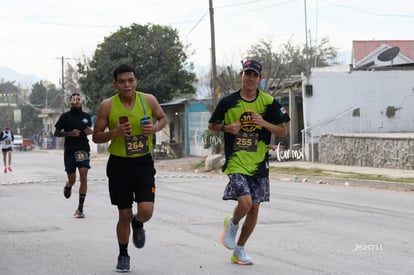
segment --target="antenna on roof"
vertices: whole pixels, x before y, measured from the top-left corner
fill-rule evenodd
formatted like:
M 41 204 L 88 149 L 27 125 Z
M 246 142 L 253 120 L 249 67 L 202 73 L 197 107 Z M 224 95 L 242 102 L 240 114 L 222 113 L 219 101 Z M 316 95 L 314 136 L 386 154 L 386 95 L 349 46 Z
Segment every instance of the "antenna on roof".
M 390 48 L 381 53 L 377 56 L 378 60 L 383 61 L 391 61 L 391 67 L 393 64 L 393 59 L 399 54 L 400 50 L 400 48 L 398 47 L 394 47 Z

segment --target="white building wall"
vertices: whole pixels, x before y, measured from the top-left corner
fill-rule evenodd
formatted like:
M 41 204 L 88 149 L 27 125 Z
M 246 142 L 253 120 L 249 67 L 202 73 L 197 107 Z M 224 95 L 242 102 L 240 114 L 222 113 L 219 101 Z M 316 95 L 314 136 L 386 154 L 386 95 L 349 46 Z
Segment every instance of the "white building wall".
M 313 96 L 307 96 L 303 91 L 304 124 L 307 131 L 326 133 L 334 133 L 359 132 L 359 128 L 362 133 L 409 132 L 414 132 L 414 85 L 414 71 L 391 71 L 370 71 L 336 72 L 312 71 L 309 82 L 313 87 Z M 360 117 L 355 115 L 354 107 L 360 107 Z
M 204 149 L 205 139 L 203 138 L 203 134 L 208 128 L 208 121 L 211 115 L 209 112 L 189 112 L 189 140 L 190 156 L 205 156 L 210 155 L 211 149 Z

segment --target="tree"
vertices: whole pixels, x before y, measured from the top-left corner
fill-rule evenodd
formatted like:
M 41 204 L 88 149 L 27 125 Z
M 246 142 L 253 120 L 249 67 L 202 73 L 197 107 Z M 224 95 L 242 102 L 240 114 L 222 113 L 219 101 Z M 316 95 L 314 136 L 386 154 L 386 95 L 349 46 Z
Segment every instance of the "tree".
M 66 66 L 65 77 L 65 101 L 66 105 L 70 106 L 69 98 L 71 94 L 76 93 L 77 93 L 81 94 L 83 98 L 83 103 L 82 103 L 84 110 L 86 106 L 87 107 L 91 100 L 88 96 L 83 93 L 79 82 L 80 80 L 80 71 L 82 71 L 83 76 L 85 73 L 81 70 L 80 69 L 87 66 L 82 65 L 85 64 L 89 64 L 88 60 L 85 56 L 83 60 L 84 64 L 79 60 L 77 60 L 77 64 L 76 65 L 77 67 L 72 66 L 69 62 Z
M 97 111 L 98 105 L 101 100 L 113 95 L 115 91 L 112 85 L 113 78 L 112 73 L 117 66 L 123 63 L 127 63 L 135 67 L 138 79 L 138 90 L 154 94 L 161 103 L 170 100 L 175 96 L 182 95 L 191 95 L 195 94 L 195 89 L 192 84 L 195 80 L 195 74 L 191 72 L 193 65 L 187 61 L 186 47 L 180 42 L 177 30 L 164 26 L 150 24 L 144 25 L 134 24 L 127 28 L 121 28 L 110 36 L 105 38 L 103 43 L 98 46 L 92 59 L 86 64 L 78 63 L 78 71 L 81 75 L 79 82 L 84 93 L 94 101 L 89 105 L 93 112 Z
M 322 38 L 316 48 L 311 46 L 310 51 L 310 57 L 311 65 L 314 67 L 323 67 L 327 66 L 336 65 L 338 64 L 337 59 L 338 54 L 336 48 L 330 45 L 329 44 L 329 38 Z
M 294 45 L 289 41 L 282 45 L 278 52 L 273 49 L 271 41 L 262 40 L 255 44 L 248 50 L 246 59 L 255 59 L 262 63 L 263 67 L 262 76 L 264 80 L 263 90 L 275 96 L 282 83 L 294 79 L 299 79 L 302 72 L 306 72 L 307 67 L 306 52 L 306 46 L 301 47 Z M 323 38 L 315 49 L 313 46 L 309 48 L 309 53 L 311 65 L 315 67 L 329 66 L 336 64 L 337 53 L 335 48 L 329 45 L 329 38 Z M 236 90 L 240 87 L 240 79 L 238 75 L 241 68 L 240 63 L 240 70 L 231 66 L 223 67 L 218 67 L 217 81 L 219 84 L 219 90 L 222 96 L 230 93 Z M 210 72 L 201 79 L 203 86 L 211 95 L 211 86 L 208 80 L 212 77 Z
M 226 66 L 228 67 L 220 67 L 218 71 L 217 78 L 217 83 L 218 81 L 220 91 L 222 95 L 228 94 L 240 88 L 241 80 L 239 76 L 240 69 L 238 70 L 231 66 Z
M 280 52 L 273 52 L 272 46 L 272 42 L 263 40 L 251 47 L 248 51 L 248 58 L 256 59 L 263 64 L 263 77 L 265 80 L 264 90 L 274 95 L 280 86 L 282 82 L 295 77 L 298 78 L 302 72 L 306 72 L 307 66 L 306 52 L 308 51 L 309 55 L 309 61 L 315 60 L 314 65 L 318 67 L 327 66 L 337 64 L 336 62 L 337 52 L 335 48 L 329 45 L 329 38 L 323 38 L 316 48 L 312 47 L 306 48 L 305 46 L 301 47 L 293 45 L 289 41 L 282 45 Z
M 17 86 L 16 86 L 14 80 L 13 82 L 7 81 L 5 82 L 1 79 L 0 86 L 0 104 L 1 102 L 0 109 L 0 132 L 2 129 L 4 124 L 9 124 L 10 128 L 14 130 L 16 127 L 14 120 L 14 116 L 13 112 L 17 105 L 18 101 L 18 95 L 21 89 Z
M 43 126 L 42 121 L 37 115 L 41 113 L 41 109 L 60 108 L 61 106 L 61 100 L 60 92 L 55 85 L 47 82 L 40 81 L 32 85 L 32 91 L 29 96 L 28 101 L 24 100 L 19 106 L 21 110 L 21 122 L 20 126 L 22 133 L 23 137 L 28 137 L 37 132 L 41 130 Z
M 21 132 L 24 137 L 30 137 L 33 133 L 37 133 L 38 132 L 43 128 L 43 124 L 42 119 L 37 116 L 40 112 L 28 104 L 27 104 L 20 106 L 21 110 L 21 113 L 22 119 L 20 127 L 21 128 Z
M 20 128 L 20 133 L 25 137 L 29 137 L 35 132 L 42 128 L 42 120 L 37 116 L 40 112 L 39 108 L 34 106 L 29 102 L 26 101 L 27 99 L 25 94 L 26 90 L 20 88 L 15 85 L 14 82 L 2 82 L 0 85 L 0 94 L 2 94 L 0 102 L 5 105 L 0 107 L 0 118 L 1 126 L 6 123 L 8 123 L 12 130 L 17 134 L 17 128 Z M 14 111 L 20 108 L 21 114 L 21 120 L 18 124 L 15 120 Z M 47 91 L 42 89 L 42 102 L 44 102 L 44 95 Z M 34 85 L 37 87 L 43 87 L 43 84 L 38 83 Z M 49 92 L 50 96 L 54 92 Z M 51 97 L 49 101 L 53 98 Z M 36 90 L 39 92 L 39 89 Z
M 235 69 L 233 66 L 217 66 L 217 80 L 220 97 L 221 96 L 229 94 L 235 91 L 240 88 L 241 81 L 239 75 L 240 70 Z M 212 75 L 210 70 L 210 72 L 203 72 L 203 75 L 199 78 L 198 83 L 198 92 L 200 96 L 205 97 L 210 97 L 212 89 L 211 86 L 211 79 Z
M 32 91 L 29 97 L 29 100 L 32 106 L 38 109 L 47 108 L 57 108 L 61 107 L 61 102 L 58 100 L 61 98 L 59 92 L 54 84 L 49 83 L 40 81 L 32 85 Z
M 65 80 L 64 84 L 65 92 L 66 96 L 70 95 L 76 92 L 80 93 L 81 89 L 79 83 L 79 79 L 80 77 L 78 72 L 76 68 L 69 63 L 67 63 L 67 65 L 65 73 Z

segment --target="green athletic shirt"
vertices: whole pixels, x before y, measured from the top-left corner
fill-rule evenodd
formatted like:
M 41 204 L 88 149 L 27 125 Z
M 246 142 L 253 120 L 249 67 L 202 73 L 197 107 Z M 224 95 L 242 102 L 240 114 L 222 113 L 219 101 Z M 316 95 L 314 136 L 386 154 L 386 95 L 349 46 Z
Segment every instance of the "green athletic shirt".
M 112 103 L 109 118 L 108 126 L 109 130 L 113 130 L 119 122 L 119 116 L 128 116 L 129 121 L 132 126 L 131 136 L 142 136 L 142 132 L 140 120 L 144 117 L 144 113 L 152 119 L 152 111 L 143 93 L 136 91 L 136 97 L 134 106 L 131 111 L 127 110 L 121 101 L 118 94 L 114 95 L 112 98 Z M 126 145 L 125 137 L 114 137 L 111 141 L 108 150 L 110 154 L 121 157 L 140 157 L 149 154 L 152 150 L 152 140 L 153 138 L 152 135 L 145 138 L 148 148 L 149 149 L 142 153 L 127 154 L 127 147 L 136 147 L 137 141 L 131 141 Z
M 209 121 L 212 124 L 223 124 L 227 125 L 239 121 L 242 125 L 238 136 L 225 132 L 224 135 L 224 145 L 226 161 L 222 171 L 227 174 L 233 174 L 238 173 L 250 176 L 261 177 L 268 176 L 269 172 L 268 161 L 268 154 L 271 137 L 271 133 L 266 129 L 256 125 L 251 122 L 252 119 L 251 114 L 253 112 L 261 115 L 265 121 L 281 126 L 290 121 L 290 118 L 285 110 L 274 97 L 258 89 L 257 97 L 251 101 L 246 101 L 240 97 L 240 90 L 224 97 L 220 100 Z

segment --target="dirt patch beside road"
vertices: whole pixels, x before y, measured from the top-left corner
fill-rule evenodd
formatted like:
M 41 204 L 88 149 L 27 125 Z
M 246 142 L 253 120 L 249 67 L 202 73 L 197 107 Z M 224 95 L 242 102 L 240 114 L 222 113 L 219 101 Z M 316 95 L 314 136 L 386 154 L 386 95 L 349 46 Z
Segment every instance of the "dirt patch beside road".
M 155 168 L 160 171 L 164 171 L 185 172 L 204 172 L 204 157 L 184 157 L 186 158 L 170 159 L 165 159 L 155 160 Z

